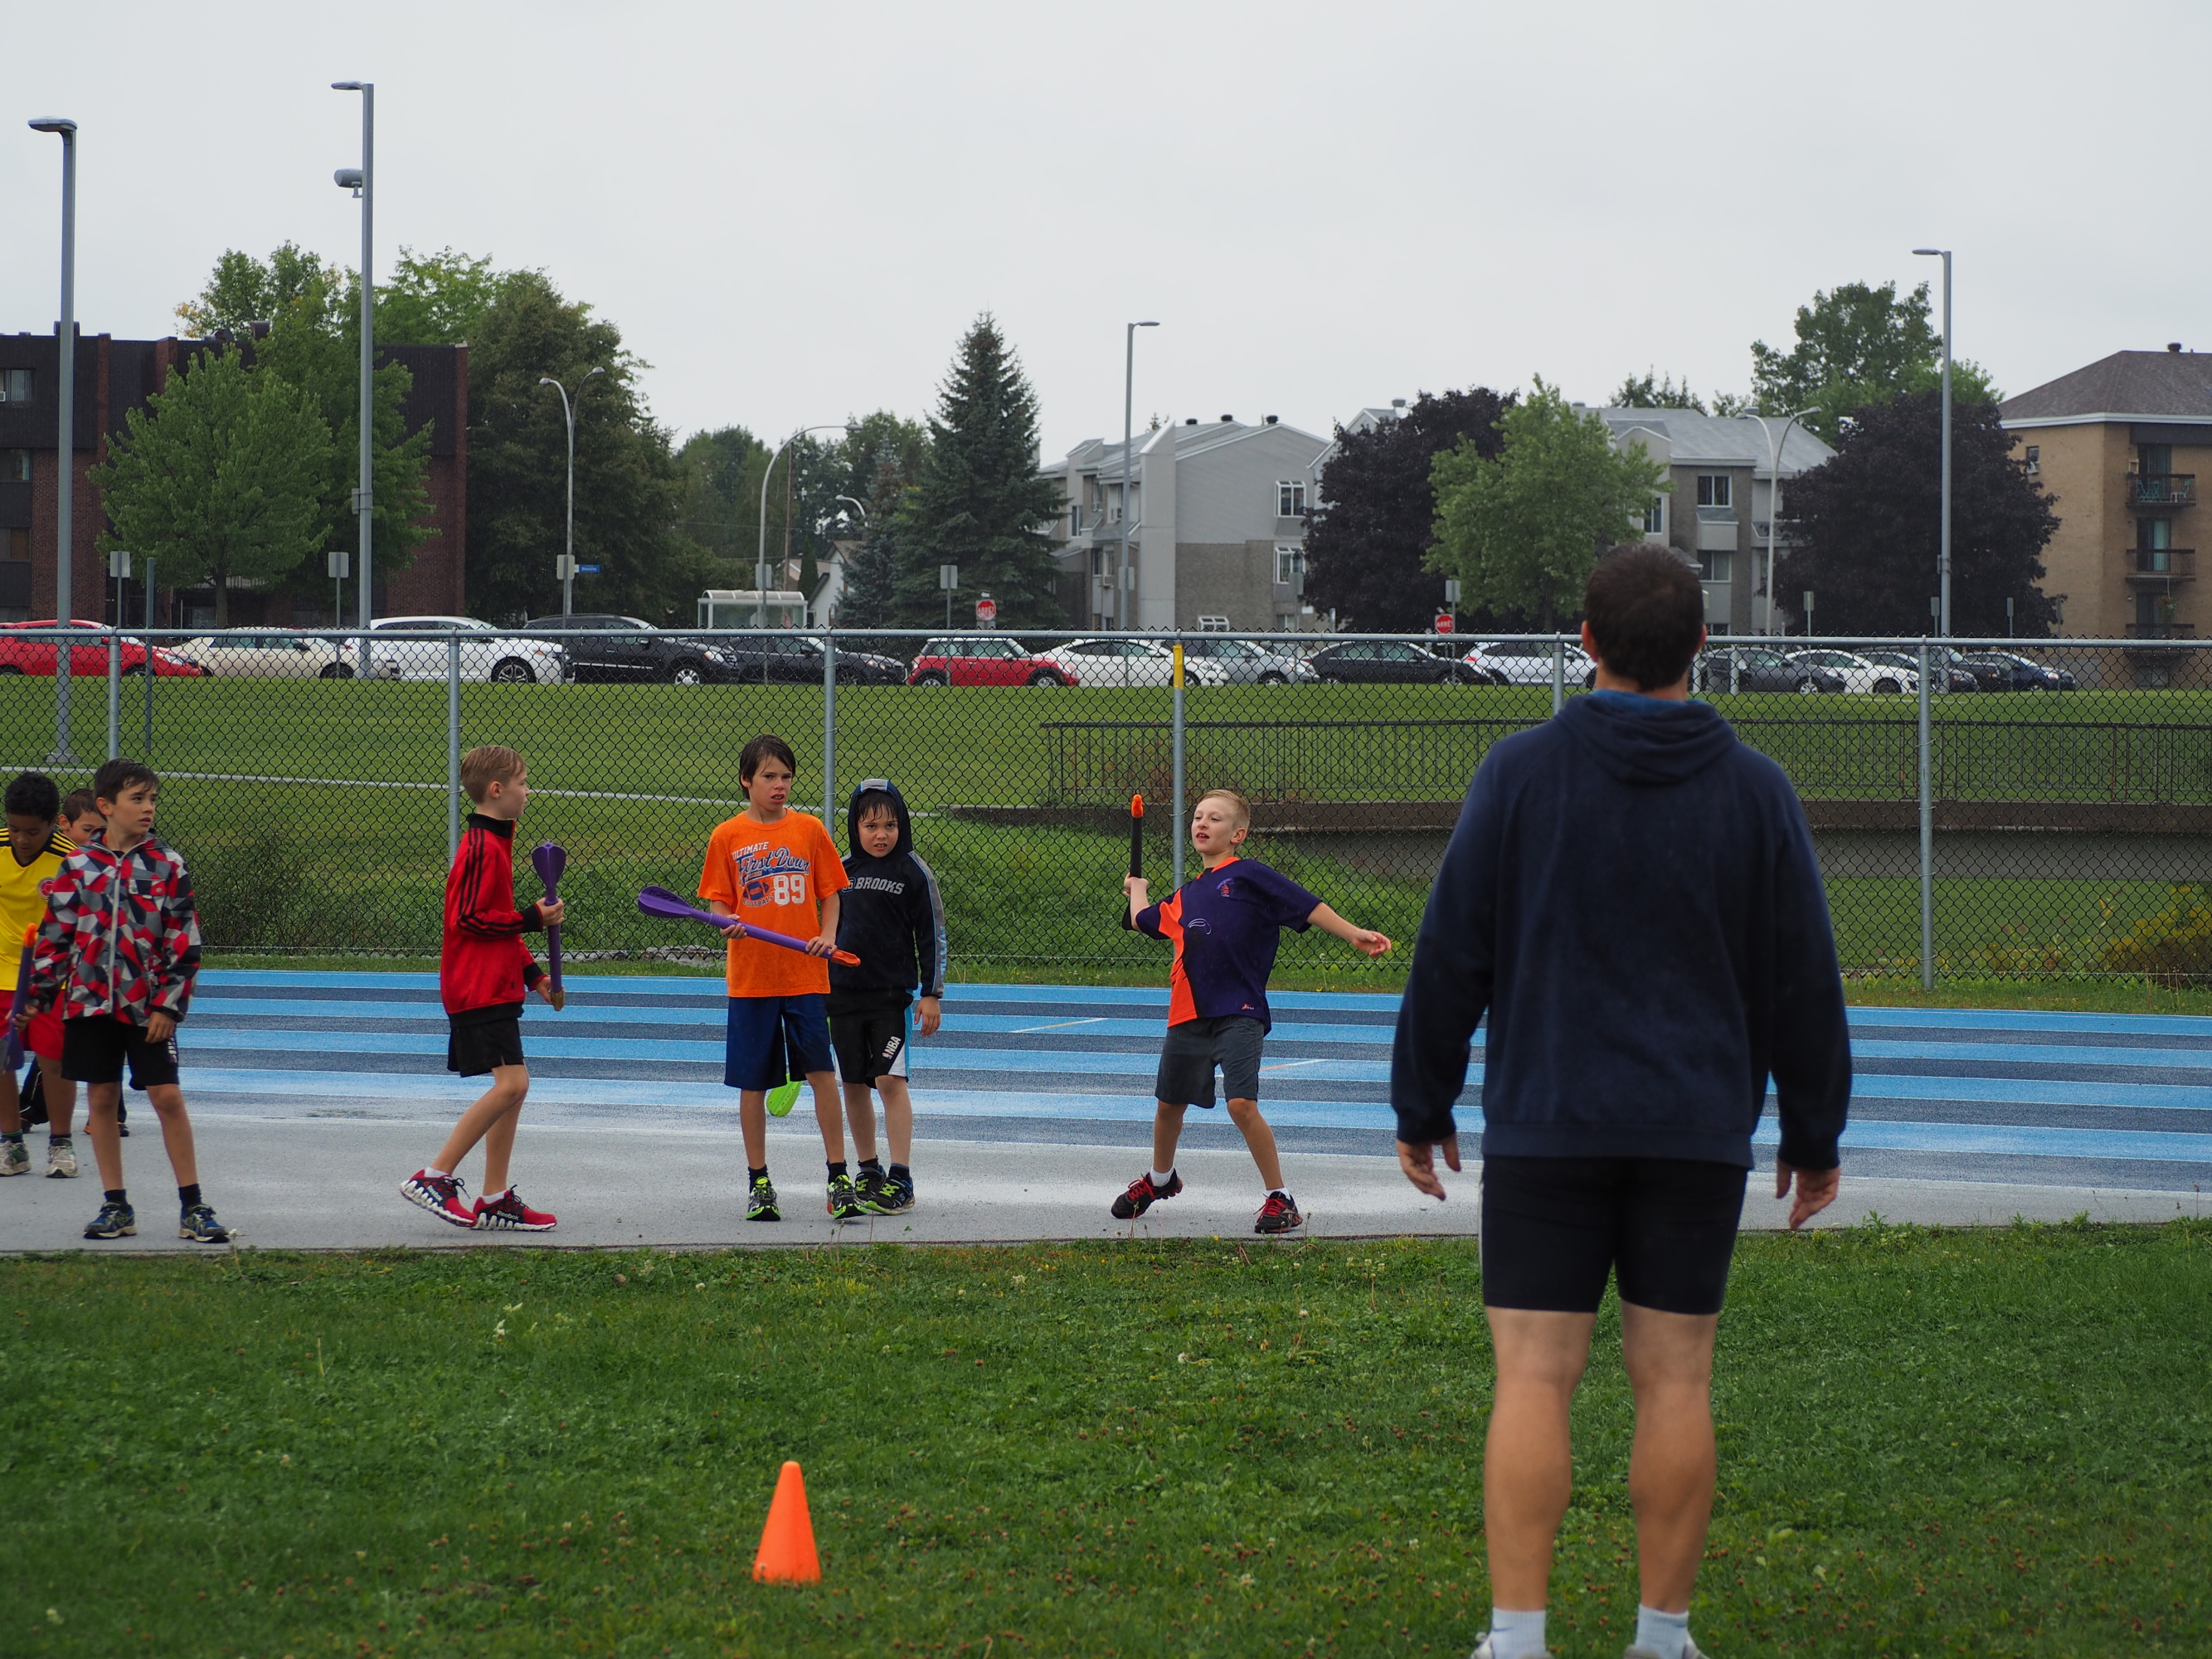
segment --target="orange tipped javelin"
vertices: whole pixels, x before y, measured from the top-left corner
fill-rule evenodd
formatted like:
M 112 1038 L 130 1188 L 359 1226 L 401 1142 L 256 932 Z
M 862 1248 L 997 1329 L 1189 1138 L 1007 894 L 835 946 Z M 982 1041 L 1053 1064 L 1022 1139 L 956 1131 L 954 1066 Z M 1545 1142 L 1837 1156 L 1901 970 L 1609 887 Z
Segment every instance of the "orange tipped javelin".
M 799 1463 L 787 1460 L 781 1468 L 751 1574 L 756 1581 L 794 1583 L 819 1583 L 822 1574 Z

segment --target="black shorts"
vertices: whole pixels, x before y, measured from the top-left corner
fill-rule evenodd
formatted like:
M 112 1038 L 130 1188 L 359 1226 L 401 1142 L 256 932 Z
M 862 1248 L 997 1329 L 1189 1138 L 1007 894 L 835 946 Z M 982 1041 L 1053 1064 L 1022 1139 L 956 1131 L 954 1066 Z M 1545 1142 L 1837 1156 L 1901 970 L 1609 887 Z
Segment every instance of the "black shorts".
M 1612 1272 L 1622 1301 L 1662 1312 L 1710 1316 L 1721 1312 L 1747 1182 L 1745 1168 L 1716 1162 L 1638 1158 L 1487 1158 L 1481 1165 L 1481 1271 L 1485 1305 L 1501 1308 L 1583 1313 L 1596 1312 Z
M 64 1080 L 89 1084 L 121 1083 L 127 1060 L 136 1086 L 142 1089 L 175 1085 L 179 1080 L 179 1056 L 174 1036 L 157 1044 L 147 1039 L 146 1029 L 106 1015 L 70 1018 L 64 1022 L 60 1074 Z
M 453 1022 L 449 1033 L 447 1070 L 465 1076 L 486 1075 L 500 1066 L 525 1065 L 519 1015 L 486 1021 Z
M 902 1079 L 908 1077 L 908 1053 L 910 1037 L 910 1006 L 902 1003 L 896 1006 L 845 1012 L 834 1011 L 827 1017 L 837 1074 L 842 1083 L 872 1085 L 885 1076 Z
M 1265 1029 L 1259 1019 L 1240 1015 L 1186 1021 L 1170 1026 L 1158 1063 L 1154 1097 L 1165 1103 L 1214 1107 L 1214 1073 L 1218 1066 L 1227 1098 L 1258 1099 L 1259 1072 Z

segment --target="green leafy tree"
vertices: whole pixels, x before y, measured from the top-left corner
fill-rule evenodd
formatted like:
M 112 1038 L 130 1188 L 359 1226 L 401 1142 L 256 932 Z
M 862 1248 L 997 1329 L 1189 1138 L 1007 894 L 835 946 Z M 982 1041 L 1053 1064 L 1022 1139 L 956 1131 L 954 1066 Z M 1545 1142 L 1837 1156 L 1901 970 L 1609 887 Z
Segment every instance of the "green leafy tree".
M 227 250 L 219 258 L 206 286 L 197 298 L 179 303 L 173 313 L 191 335 L 205 338 L 222 329 L 243 334 L 256 322 L 270 323 L 303 298 L 312 286 L 319 286 L 325 295 L 341 289 L 347 275 L 342 268 L 287 240 L 264 261 L 237 250 Z
M 1518 612 L 1547 632 L 1557 625 L 1563 605 L 1575 601 L 1600 551 L 1621 541 L 1632 520 L 1639 523 L 1652 495 L 1671 489 L 1664 470 L 1638 447 L 1616 451 L 1604 421 L 1594 412 L 1579 413 L 1538 376 L 1533 393 L 1498 416 L 1503 443 L 1492 459 L 1471 439 L 1437 456 L 1431 471 L 1437 507 L 1431 569 L 1459 579 L 1465 608 Z
M 1850 283 L 1814 295 L 1813 303 L 1796 313 L 1796 344 L 1785 352 L 1754 341 L 1753 407 L 1765 413 L 1785 413 L 1810 409 L 1805 426 L 1831 445 L 1837 444 L 1844 421 L 1863 408 L 1939 385 L 1942 338 L 1930 321 L 1929 286 L 1923 282 L 1900 300 L 1894 282 L 1878 286 Z M 2000 395 L 1984 371 L 1969 360 L 1954 359 L 1953 375 L 1954 404 L 1996 403 Z
M 518 274 L 495 270 L 491 257 L 473 258 L 450 247 L 426 256 L 403 246 L 393 270 L 376 293 L 376 334 L 380 344 L 463 344 L 473 341 L 485 317 Z
M 1708 412 L 1705 402 L 1693 393 L 1686 380 L 1677 388 L 1670 374 L 1663 379 L 1656 379 L 1655 370 L 1650 368 L 1643 377 L 1627 377 L 1611 398 L 1612 404 L 1618 407 L 1684 409 L 1702 414 Z
M 692 434 L 677 455 L 681 483 L 677 520 L 683 533 L 694 542 L 710 562 L 713 586 L 734 587 L 748 584 L 757 532 L 756 514 L 767 456 L 767 447 L 740 425 Z
M 898 623 L 926 625 L 942 616 L 943 595 L 937 586 L 936 565 L 958 563 L 963 590 L 994 595 L 1001 627 L 1018 628 L 1064 624 L 1066 612 L 1057 593 L 1052 540 L 1043 527 L 1056 515 L 1058 487 L 1037 474 L 1038 432 L 1036 398 L 993 317 L 985 313 L 964 336 L 929 423 L 930 444 L 901 537 L 908 551 L 897 590 Z
M 166 387 L 126 415 L 126 429 L 111 445 L 110 460 L 91 472 L 112 528 L 100 544 L 159 557 L 162 577 L 181 586 L 212 583 L 217 626 L 228 626 L 230 580 L 269 580 L 283 577 L 319 547 L 327 513 L 320 491 L 333 448 L 329 428 L 311 396 L 267 370 L 251 374 L 234 346 L 181 363 Z

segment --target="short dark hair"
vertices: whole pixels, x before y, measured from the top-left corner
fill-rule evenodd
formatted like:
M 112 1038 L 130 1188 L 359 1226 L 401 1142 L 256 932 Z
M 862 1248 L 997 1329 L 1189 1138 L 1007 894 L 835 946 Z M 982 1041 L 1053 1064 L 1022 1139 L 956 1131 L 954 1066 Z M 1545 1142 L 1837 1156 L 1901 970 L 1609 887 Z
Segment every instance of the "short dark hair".
M 853 817 L 855 823 L 863 822 L 877 812 L 888 812 L 896 819 L 898 814 L 898 805 L 890 793 L 884 791 L 871 789 L 861 792 L 853 803 Z
M 7 816 L 30 816 L 53 822 L 60 816 L 61 795 L 58 786 L 52 778 L 41 773 L 27 771 L 18 774 L 6 787 L 3 809 Z
M 779 761 L 795 775 L 798 769 L 794 752 L 787 743 L 777 735 L 763 733 L 749 741 L 741 753 L 740 766 L 741 785 L 749 786 L 763 761 L 772 758 Z
M 88 787 L 79 787 L 68 794 L 62 805 L 62 817 L 72 823 L 88 813 L 98 813 L 97 799 L 94 791 Z
M 1697 654 L 1704 633 L 1704 593 L 1696 571 L 1671 549 L 1650 544 L 1632 544 L 1615 547 L 1600 558 L 1586 583 L 1583 609 L 1601 660 L 1610 674 L 1631 680 L 1643 691 L 1670 685 L 1682 679 Z
M 151 767 L 142 762 L 117 757 L 103 763 L 95 773 L 92 787 L 96 800 L 117 801 L 123 790 L 136 785 L 158 787 L 158 776 Z

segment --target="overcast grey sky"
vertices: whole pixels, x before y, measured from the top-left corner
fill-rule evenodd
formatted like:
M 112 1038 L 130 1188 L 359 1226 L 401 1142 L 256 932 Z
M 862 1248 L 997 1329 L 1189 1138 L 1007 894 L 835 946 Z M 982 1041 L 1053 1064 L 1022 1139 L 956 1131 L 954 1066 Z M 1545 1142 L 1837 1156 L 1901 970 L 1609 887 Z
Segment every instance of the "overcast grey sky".
M 973 316 L 996 313 L 1041 393 L 1045 453 L 1120 428 L 1124 321 L 1160 319 L 1138 342 L 1137 415 L 1279 416 L 1320 433 L 1363 404 L 1471 384 L 1525 387 L 1535 373 L 1591 401 L 1650 364 L 1707 391 L 1747 386 L 1751 339 L 1787 342 L 1796 306 L 1836 283 L 1934 276 L 1915 245 L 1956 248 L 1957 348 L 2016 392 L 2118 349 L 2212 343 L 2204 311 L 2212 221 L 2190 183 L 2203 125 L 2191 78 L 2212 56 L 2212 8 L 2039 3 L 1306 3 L 994 4 L 438 3 L 155 5 L 11 7 L 0 125 L 0 329 L 48 331 L 57 313 L 59 144 L 22 121 L 61 113 L 81 124 L 78 315 L 86 331 L 158 337 L 227 246 L 263 253 L 286 239 L 356 263 L 358 211 L 329 175 L 358 159 L 358 101 L 329 81 L 378 83 L 378 257 L 450 246 L 545 271 L 623 328 L 658 416 L 682 433 L 734 422 L 769 434 L 880 407 L 919 416 Z

